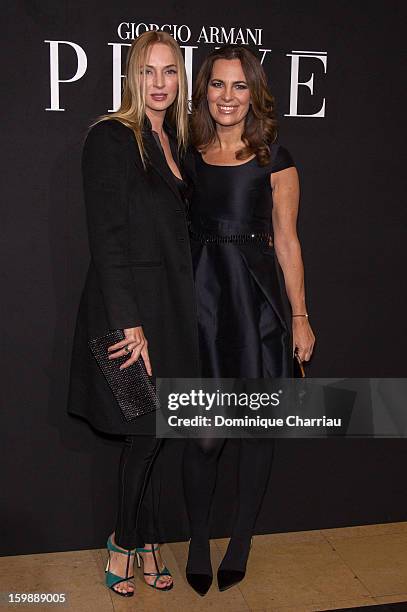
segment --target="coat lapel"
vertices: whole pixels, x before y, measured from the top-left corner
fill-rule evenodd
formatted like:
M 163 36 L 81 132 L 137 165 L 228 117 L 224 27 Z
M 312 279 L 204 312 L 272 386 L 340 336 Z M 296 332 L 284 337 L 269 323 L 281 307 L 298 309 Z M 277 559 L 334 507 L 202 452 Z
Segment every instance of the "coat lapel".
M 147 151 L 151 167 L 156 171 L 167 184 L 173 192 L 177 199 L 183 202 L 175 179 L 166 161 L 164 153 L 161 149 L 160 143 L 156 142 L 156 138 L 151 129 L 147 128 L 145 132 L 145 139 Z M 175 139 L 168 129 L 166 129 L 168 135 L 173 156 L 182 174 L 182 168 L 179 163 Z

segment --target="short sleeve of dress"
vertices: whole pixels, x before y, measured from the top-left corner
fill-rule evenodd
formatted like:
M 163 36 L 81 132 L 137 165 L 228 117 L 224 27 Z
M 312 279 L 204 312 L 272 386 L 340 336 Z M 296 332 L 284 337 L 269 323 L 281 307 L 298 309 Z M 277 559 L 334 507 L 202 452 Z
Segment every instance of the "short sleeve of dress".
M 272 164 L 272 168 L 271 172 L 277 172 L 285 169 L 290 167 L 294 167 L 295 164 L 291 155 L 287 149 L 281 145 L 277 145 L 278 147 L 277 151 L 275 154 L 274 159 Z

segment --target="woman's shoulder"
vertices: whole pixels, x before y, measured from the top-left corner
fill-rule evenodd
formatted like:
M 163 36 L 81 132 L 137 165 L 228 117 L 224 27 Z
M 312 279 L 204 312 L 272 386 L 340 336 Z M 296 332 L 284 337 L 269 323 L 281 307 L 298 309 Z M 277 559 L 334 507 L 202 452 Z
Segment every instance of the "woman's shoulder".
M 119 120 L 115 118 L 103 119 L 92 125 L 89 129 L 85 139 L 85 144 L 89 144 L 102 145 L 112 143 L 123 143 L 131 140 L 133 133 L 131 129 Z
M 272 173 L 280 171 L 290 167 L 296 167 L 292 156 L 288 149 L 279 143 L 274 143 L 271 147 L 271 171 Z
M 108 119 L 99 121 L 91 126 L 85 138 L 82 149 L 82 168 L 83 172 L 87 177 L 94 176 L 99 180 L 100 176 L 104 174 L 108 176 L 113 173 L 121 173 L 125 171 L 128 166 L 128 160 L 134 155 L 134 151 L 131 145 L 132 134 L 132 130 L 120 122 L 114 119 Z

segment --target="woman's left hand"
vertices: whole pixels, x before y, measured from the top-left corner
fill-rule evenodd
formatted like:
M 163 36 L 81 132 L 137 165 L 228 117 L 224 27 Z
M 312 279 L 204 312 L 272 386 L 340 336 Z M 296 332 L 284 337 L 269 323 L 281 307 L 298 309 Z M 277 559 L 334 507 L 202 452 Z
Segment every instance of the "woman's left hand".
M 307 317 L 293 317 L 293 353 L 297 352 L 298 355 L 301 361 L 309 361 L 312 354 L 315 342 L 315 338 Z
M 120 365 L 119 369 L 122 370 L 127 368 L 137 361 L 141 354 L 148 375 L 152 377 L 152 370 L 148 350 L 148 343 L 143 331 L 142 325 L 136 327 L 123 329 L 125 337 L 124 339 L 108 347 L 109 359 L 115 359 L 122 356 L 128 355 L 129 359 Z

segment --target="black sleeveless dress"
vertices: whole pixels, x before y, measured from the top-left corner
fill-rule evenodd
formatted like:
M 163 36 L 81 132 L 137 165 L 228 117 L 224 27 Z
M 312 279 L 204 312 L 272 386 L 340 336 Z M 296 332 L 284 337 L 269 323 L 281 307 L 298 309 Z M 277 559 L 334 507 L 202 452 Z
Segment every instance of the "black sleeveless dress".
M 237 166 L 216 166 L 204 162 L 200 153 L 196 152 L 196 171 L 194 189 L 190 209 L 190 232 L 197 304 L 202 377 L 236 377 L 243 378 L 288 377 L 293 375 L 291 308 L 286 292 L 283 274 L 268 236 L 273 236 L 272 215 L 273 203 L 270 174 L 295 165 L 287 149 L 275 143 L 271 148 L 271 158 L 268 165 L 260 166 L 255 158 Z

